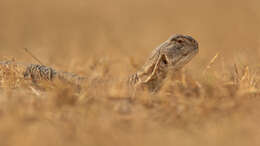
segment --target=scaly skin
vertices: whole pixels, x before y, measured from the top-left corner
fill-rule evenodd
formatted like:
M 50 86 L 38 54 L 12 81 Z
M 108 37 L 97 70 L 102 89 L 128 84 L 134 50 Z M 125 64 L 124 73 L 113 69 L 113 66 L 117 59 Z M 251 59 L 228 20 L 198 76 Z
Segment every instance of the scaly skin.
M 70 83 L 68 84 L 80 85 L 80 84 L 85 78 L 72 73 L 64 72 L 59 72 L 54 69 L 53 68 L 42 65 L 34 64 L 29 64 L 29 65 L 13 62 L 15 61 L 2 61 L 4 62 L 0 62 L 0 69 L 2 77 L 0 78 L 5 78 L 4 75 L 8 75 L 8 72 L 12 71 L 16 76 L 16 78 L 22 78 L 20 79 L 30 80 L 34 82 L 35 83 L 42 80 L 46 81 L 50 81 L 59 80 L 63 82 Z
M 174 35 L 155 49 L 153 51 L 151 55 L 141 69 L 131 76 L 129 80 L 130 84 L 131 85 L 136 88 L 139 85 L 148 87 L 151 91 L 155 91 L 159 89 L 169 70 L 176 71 L 183 67 L 186 64 L 198 53 L 198 44 L 196 40 L 189 36 L 185 35 Z M 64 81 L 68 83 L 76 85 L 80 85 L 85 78 L 72 73 L 64 72 L 59 72 L 52 68 L 44 66 L 45 65 L 29 64 L 30 65 L 21 64 L 11 61 L 0 62 L 0 72 L 1 74 L 0 78 L 3 79 L 9 73 L 5 73 L 5 70 L 11 69 L 15 70 L 15 74 L 18 74 L 19 78 L 32 80 L 35 84 L 36 83 L 41 80 L 50 81 L 57 80 Z
M 170 38 L 155 49 L 153 51 L 151 55 L 141 69 L 132 75 L 129 79 L 129 83 L 136 88 L 138 86 L 142 86 L 148 87 L 149 91 L 154 91 L 158 90 L 161 86 L 164 79 L 166 78 L 167 74 L 170 70 L 174 72 L 180 69 L 192 59 L 198 52 L 198 44 L 196 40 L 189 36 L 177 34 L 170 37 Z

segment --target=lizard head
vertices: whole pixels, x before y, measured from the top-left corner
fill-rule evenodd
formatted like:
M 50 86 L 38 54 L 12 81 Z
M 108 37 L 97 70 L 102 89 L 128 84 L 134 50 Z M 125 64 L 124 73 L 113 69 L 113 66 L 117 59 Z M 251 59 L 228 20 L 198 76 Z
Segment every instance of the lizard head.
M 167 64 L 167 65 L 170 69 L 172 68 L 176 70 L 180 69 L 181 68 L 191 60 L 198 52 L 198 45 L 197 41 L 190 36 L 177 34 L 172 36 L 165 42 L 161 45 L 161 54 L 164 55 L 162 62 L 162 63 Z
M 135 85 L 142 84 L 148 85 L 149 89 L 153 91 L 160 88 L 161 81 L 165 78 L 168 70 L 172 70 L 175 71 L 181 68 L 191 60 L 198 52 L 198 44 L 196 40 L 189 36 L 185 35 L 179 35 L 181 34 L 177 35 L 174 35 L 170 37 L 170 38 L 155 49 L 153 51 L 151 55 L 145 64 L 140 71 L 139 71 L 130 78 L 130 83 Z

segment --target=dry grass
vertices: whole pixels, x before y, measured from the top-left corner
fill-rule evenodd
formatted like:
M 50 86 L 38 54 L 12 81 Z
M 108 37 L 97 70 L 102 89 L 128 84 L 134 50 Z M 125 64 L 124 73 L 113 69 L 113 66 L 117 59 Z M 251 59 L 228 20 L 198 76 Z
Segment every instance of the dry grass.
M 259 111 L 260 103 L 259 41 L 260 10 L 258 1 L 250 0 L 246 3 L 242 1 L 226 1 L 222 0 L 202 1 L 150 1 L 146 0 L 106 1 L 86 1 L 80 0 L 70 1 L 48 0 L 36 2 L 32 0 L 10 1 L 2 0 L 0 4 L 0 44 L 1 60 L 8 60 L 13 59 L 3 56 L 14 56 L 18 62 L 32 63 L 36 61 L 23 52 L 22 48 L 29 48 L 42 63 L 58 70 L 73 72 L 88 78 L 79 93 L 68 85 L 59 82 L 52 84 L 43 82 L 44 90 L 33 86 L 30 81 L 22 79 L 19 68 L 10 68 L 5 74 L 1 68 L 0 109 L 0 146 L 47 146 L 79 146 L 83 145 L 96 146 L 156 146 L 160 145 L 195 146 L 231 146 L 260 145 Z M 200 44 L 200 52 L 182 71 L 169 77 L 158 94 L 151 94 L 145 91 L 137 91 L 134 102 L 128 102 L 129 92 L 125 86 L 124 81 L 128 76 L 139 68 L 154 47 L 169 37 L 172 33 L 180 33 L 192 35 Z
M 183 72 L 168 78 L 159 93 L 152 95 L 145 91 L 138 91 L 133 102 L 126 102 L 129 96 L 123 82 L 118 79 L 116 74 L 111 74 L 108 68 L 110 63 L 98 63 L 94 61 L 87 68 L 86 72 L 88 78 L 81 92 L 77 92 L 68 86 L 60 83 L 54 84 L 45 83 L 44 85 L 49 87 L 43 91 L 34 88 L 31 83 L 18 77 L 18 71 L 11 68 L 8 73 L 5 71 L 6 76 L 1 75 L 2 78 L 1 107 L 0 145 L 163 145 L 170 145 L 174 144 L 183 145 L 233 145 L 258 144 L 258 130 L 259 112 L 257 108 L 260 104 L 259 80 L 253 71 L 250 70 L 248 66 L 242 67 L 234 66 L 229 75 L 224 78 L 220 78 L 211 73 L 212 68 L 208 68 L 209 72 L 205 73 L 201 80 L 194 80 L 190 74 Z M 97 69 L 92 70 L 95 65 Z

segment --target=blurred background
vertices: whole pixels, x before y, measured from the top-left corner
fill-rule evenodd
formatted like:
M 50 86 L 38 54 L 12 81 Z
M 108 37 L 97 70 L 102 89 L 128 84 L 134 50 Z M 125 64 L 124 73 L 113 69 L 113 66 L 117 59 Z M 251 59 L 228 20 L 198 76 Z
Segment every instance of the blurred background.
M 40 59 L 47 64 L 57 64 L 60 66 L 69 67 L 63 64 L 68 64 L 74 60 L 86 61 L 90 56 L 101 57 L 105 56 L 109 58 L 119 59 L 123 59 L 127 57 L 133 57 L 138 63 L 144 61 L 152 49 L 164 41 L 171 35 L 176 33 L 187 34 L 192 36 L 199 41 L 200 47 L 200 53 L 193 62 L 199 67 L 206 61 L 209 61 L 216 53 L 220 53 L 226 61 L 234 61 L 234 57 L 239 58 L 240 61 L 250 63 L 259 60 L 260 34 L 260 10 L 259 8 L 260 2 L 256 0 L 242 1 L 244 0 L 231 0 L 227 1 L 221 0 L 196 1 L 182 0 L 153 0 L 114 0 L 110 1 L 92 0 L 2 0 L 0 3 L 0 48 L 1 56 L 12 56 L 22 61 L 32 62 L 32 59 L 21 49 L 27 47 Z M 253 57 L 244 57 L 253 55 Z
M 67 89 L 59 89 L 49 92 L 43 93 L 44 100 L 31 93 L 27 94 L 24 90 L 0 90 L 0 117 L 2 122 L 0 128 L 0 145 L 5 146 L 9 145 L 70 145 L 112 146 L 121 145 L 177 145 L 184 146 L 197 145 L 201 146 L 238 145 L 259 145 L 260 130 L 259 125 L 260 118 L 259 105 L 260 70 L 259 66 L 260 52 L 260 0 L 255 0 L 141 0 L 0 0 L 0 59 L 16 58 L 17 62 L 38 63 L 22 49 L 27 48 L 46 65 L 66 71 L 97 76 L 96 84 L 89 83 L 83 93 L 76 96 Z M 173 90 L 162 91 L 162 95 L 153 95 L 142 93 L 136 104 L 137 108 L 130 117 L 117 118 L 114 114 L 110 101 L 104 100 L 113 96 L 124 96 L 121 86 L 115 86 L 120 74 L 123 79 L 142 65 L 151 51 L 171 35 L 176 33 L 191 35 L 199 42 L 200 53 L 185 67 L 185 75 L 194 83 L 177 88 L 179 84 L 172 82 Z M 152 108 L 148 105 L 155 99 L 161 102 L 158 107 Z M 206 68 L 214 70 L 212 74 L 203 75 L 202 71 Z M 223 76 L 222 72 L 228 72 L 230 76 Z M 205 89 L 205 96 L 199 92 Z

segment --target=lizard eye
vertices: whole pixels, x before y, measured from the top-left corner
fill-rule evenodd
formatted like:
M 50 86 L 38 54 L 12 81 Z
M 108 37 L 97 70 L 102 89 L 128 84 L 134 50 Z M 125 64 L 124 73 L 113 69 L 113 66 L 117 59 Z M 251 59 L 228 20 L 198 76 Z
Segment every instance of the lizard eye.
M 183 43 L 185 41 L 181 40 L 177 40 L 178 43 Z

